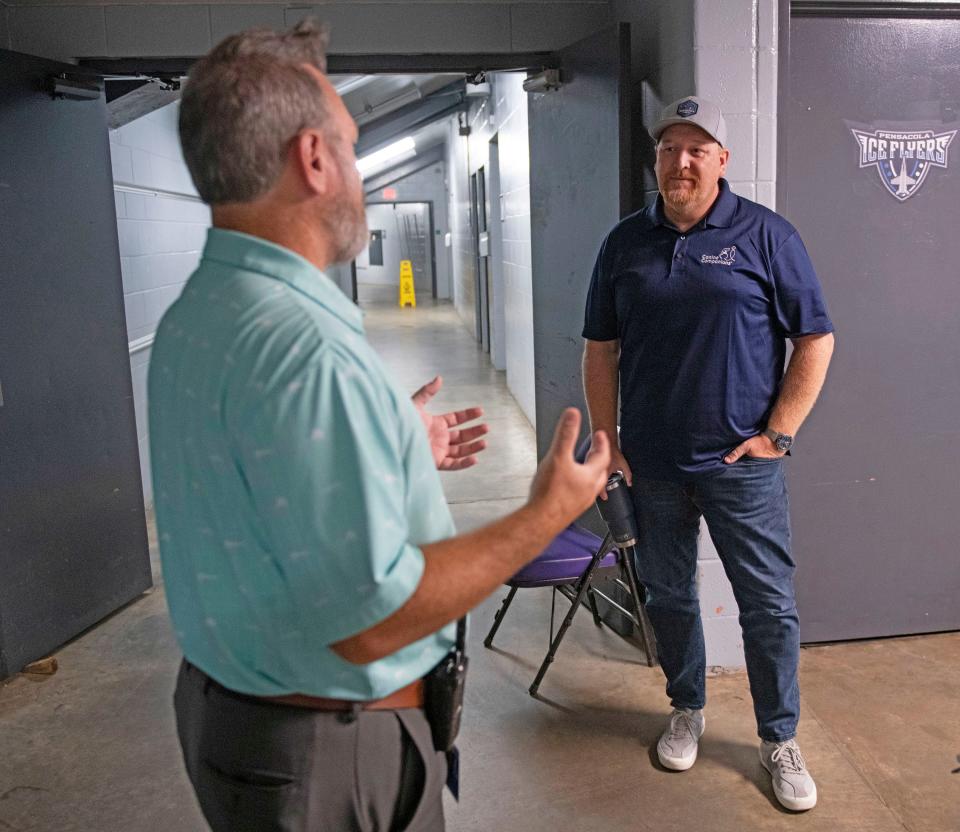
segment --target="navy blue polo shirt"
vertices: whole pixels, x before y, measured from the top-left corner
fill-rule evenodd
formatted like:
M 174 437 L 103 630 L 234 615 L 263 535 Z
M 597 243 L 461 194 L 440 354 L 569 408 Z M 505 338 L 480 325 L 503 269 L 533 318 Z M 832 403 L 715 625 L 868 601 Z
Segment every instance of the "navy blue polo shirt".
M 673 227 L 664 215 L 662 199 L 621 221 L 604 240 L 594 269 L 587 300 L 583 338 L 597 341 L 620 340 L 620 445 L 635 475 L 684 482 L 723 469 L 723 456 L 740 443 L 763 430 L 777 396 L 784 371 L 786 339 L 833 330 L 818 279 L 797 231 L 784 219 L 767 208 L 732 193 L 722 178 L 719 196 L 705 219 L 684 233 Z

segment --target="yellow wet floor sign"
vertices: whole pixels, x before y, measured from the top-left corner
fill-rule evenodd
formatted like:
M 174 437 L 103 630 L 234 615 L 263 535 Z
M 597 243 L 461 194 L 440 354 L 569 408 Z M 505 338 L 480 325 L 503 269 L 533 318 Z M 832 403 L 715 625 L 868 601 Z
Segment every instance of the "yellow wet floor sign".
M 412 264 L 411 260 L 402 260 L 400 264 L 399 305 L 401 308 L 409 304 L 415 308 L 416 302 Z

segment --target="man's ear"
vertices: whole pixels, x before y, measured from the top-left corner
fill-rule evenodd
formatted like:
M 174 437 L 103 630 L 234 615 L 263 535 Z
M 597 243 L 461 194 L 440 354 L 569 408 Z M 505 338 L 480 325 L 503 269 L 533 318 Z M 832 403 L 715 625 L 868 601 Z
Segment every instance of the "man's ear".
M 729 148 L 721 147 L 719 152 L 721 165 L 721 174 L 723 174 L 729 161 L 730 153 Z
M 302 182 L 307 189 L 317 194 L 324 194 L 331 188 L 330 177 L 333 169 L 332 160 L 325 136 L 320 130 L 307 129 L 300 132 L 294 140 L 291 149 L 291 160 Z

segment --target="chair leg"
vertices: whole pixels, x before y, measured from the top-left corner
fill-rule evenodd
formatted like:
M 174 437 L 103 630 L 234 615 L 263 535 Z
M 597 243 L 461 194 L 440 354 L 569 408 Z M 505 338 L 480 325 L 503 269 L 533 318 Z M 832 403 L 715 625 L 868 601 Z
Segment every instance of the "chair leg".
M 631 595 L 633 597 L 635 614 L 643 642 L 648 666 L 654 667 L 657 663 L 656 648 L 652 628 L 646 613 L 642 597 L 634 559 L 636 549 L 631 547 L 621 553 L 623 566 L 626 573 Z
M 602 627 L 603 622 L 600 616 L 592 584 L 588 590 L 587 596 L 591 610 L 594 622 L 597 627 Z
M 484 641 L 484 646 L 488 648 L 492 646 L 493 639 L 500 626 L 508 608 L 510 605 L 517 591 L 518 587 L 512 587 L 495 615 L 494 621 L 492 626 Z
M 549 650 L 540 667 L 536 677 L 529 689 L 530 696 L 536 696 L 540 684 L 553 660 L 563 638 L 569 628 L 578 609 L 590 587 L 593 575 L 609 548 L 612 537 L 608 533 L 579 581 L 577 593 L 570 607 L 561 624 L 556 637 L 552 640 Z
M 550 621 L 548 645 L 548 649 L 553 640 L 554 636 L 555 610 L 557 591 L 556 585 L 551 590 L 551 606 Z

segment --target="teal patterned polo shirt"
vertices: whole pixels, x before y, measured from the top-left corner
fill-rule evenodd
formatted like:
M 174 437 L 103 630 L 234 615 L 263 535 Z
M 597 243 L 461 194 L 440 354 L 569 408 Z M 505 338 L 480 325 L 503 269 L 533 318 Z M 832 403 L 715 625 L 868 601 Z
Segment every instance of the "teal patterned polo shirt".
M 338 657 L 329 646 L 375 625 L 400 608 L 415 591 L 425 566 L 421 546 L 455 534 L 423 425 L 407 394 L 396 388 L 364 335 L 361 313 L 325 275 L 296 253 L 252 236 L 212 228 L 199 267 L 160 324 L 152 354 L 149 381 L 150 434 L 155 504 L 165 589 L 176 636 L 187 659 L 229 689 L 256 695 L 304 694 L 357 700 L 380 698 L 426 674 L 454 642 L 452 626 L 368 665 L 355 665 Z

